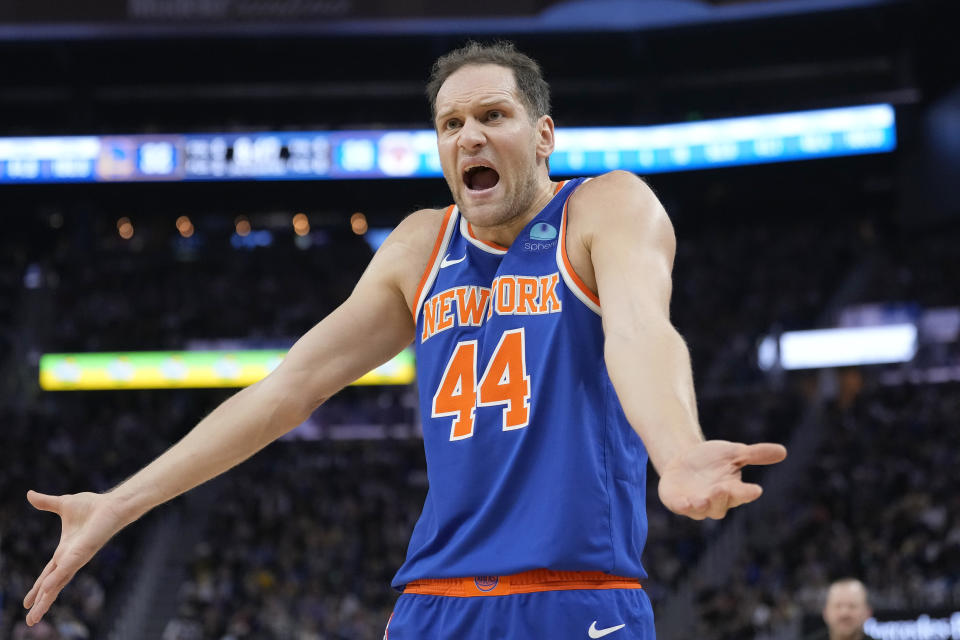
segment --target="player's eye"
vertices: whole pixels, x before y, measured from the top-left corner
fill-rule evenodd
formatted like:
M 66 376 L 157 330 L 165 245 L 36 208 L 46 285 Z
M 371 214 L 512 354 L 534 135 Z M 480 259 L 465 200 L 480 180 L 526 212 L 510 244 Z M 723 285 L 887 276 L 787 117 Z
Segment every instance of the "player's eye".
M 487 117 L 488 120 L 498 120 L 503 118 L 503 113 L 497 110 L 493 110 L 488 112 Z
M 459 126 L 459 120 L 454 119 L 450 119 L 445 121 L 443 127 L 447 130 L 451 130 Z

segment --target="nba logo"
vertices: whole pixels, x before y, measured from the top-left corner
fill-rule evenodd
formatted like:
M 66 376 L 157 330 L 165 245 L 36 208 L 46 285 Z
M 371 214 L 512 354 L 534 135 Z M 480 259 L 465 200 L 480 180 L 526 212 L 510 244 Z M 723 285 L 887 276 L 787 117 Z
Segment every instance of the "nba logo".
M 477 576 L 475 579 L 475 586 L 481 591 L 488 592 L 494 589 L 497 585 L 499 581 L 498 576 Z

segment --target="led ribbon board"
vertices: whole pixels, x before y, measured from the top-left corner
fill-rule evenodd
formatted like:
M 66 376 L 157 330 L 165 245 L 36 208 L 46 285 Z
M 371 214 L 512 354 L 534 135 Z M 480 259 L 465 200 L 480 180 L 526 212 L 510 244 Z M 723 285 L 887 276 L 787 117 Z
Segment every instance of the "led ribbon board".
M 278 366 L 287 352 L 283 350 L 237 350 L 233 351 L 182 351 L 46 354 L 41 357 L 39 375 L 40 387 L 45 390 L 92 390 L 244 387 L 260 380 Z M 393 359 L 355 381 L 353 385 L 409 385 L 415 378 L 414 354 L 408 348 Z
M 912 360 L 917 350 L 917 327 L 911 323 L 885 326 L 844 328 L 784 332 L 780 338 L 780 363 L 784 370 L 852 366 L 904 362 Z
M 285 132 L 62 137 L 0 138 L 0 184 L 77 182 L 205 181 L 430 178 L 442 176 L 435 134 L 432 130 Z M 592 175 L 618 168 L 644 174 L 887 152 L 896 149 L 895 112 L 889 104 L 873 105 L 638 127 L 559 128 L 556 133 L 556 147 L 550 161 L 553 175 Z

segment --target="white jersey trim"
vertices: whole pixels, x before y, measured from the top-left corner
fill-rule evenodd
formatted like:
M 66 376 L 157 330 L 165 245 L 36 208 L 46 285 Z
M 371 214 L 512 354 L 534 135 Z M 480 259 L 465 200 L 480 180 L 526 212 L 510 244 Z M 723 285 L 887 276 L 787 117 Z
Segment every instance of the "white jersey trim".
M 568 270 L 566 265 L 567 261 L 565 254 L 565 240 L 567 221 L 567 209 L 570 197 L 573 195 L 572 192 L 564 203 L 556 252 L 556 262 L 559 271 L 567 287 L 582 303 L 599 316 L 602 316 L 601 308 L 587 293 L 584 289 L 584 286 L 577 282 L 578 278 Z M 587 182 L 593 178 L 588 178 L 576 188 Z
M 507 249 L 499 249 L 474 237 L 471 232 L 469 225 L 465 217 L 460 216 L 460 233 L 470 244 L 486 252 L 496 255 L 504 255 L 507 253 Z

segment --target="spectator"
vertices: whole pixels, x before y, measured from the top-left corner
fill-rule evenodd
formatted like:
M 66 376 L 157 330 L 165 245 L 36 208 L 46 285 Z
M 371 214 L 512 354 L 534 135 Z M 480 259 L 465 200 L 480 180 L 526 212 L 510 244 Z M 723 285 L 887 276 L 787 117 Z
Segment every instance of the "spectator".
M 863 626 L 866 620 L 873 614 L 868 602 L 868 596 L 866 588 L 860 580 L 853 578 L 844 578 L 832 582 L 827 592 L 826 600 L 822 614 L 827 630 L 810 637 L 809 640 L 864 640 L 865 636 Z

